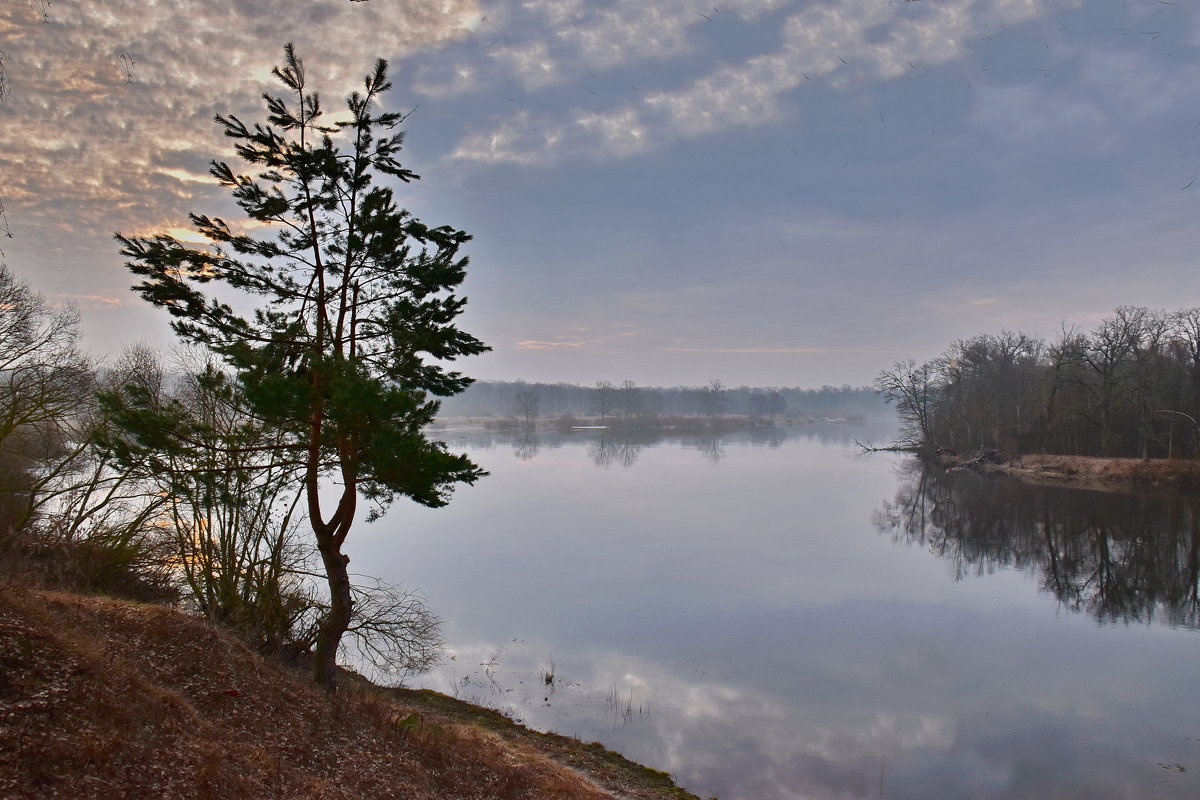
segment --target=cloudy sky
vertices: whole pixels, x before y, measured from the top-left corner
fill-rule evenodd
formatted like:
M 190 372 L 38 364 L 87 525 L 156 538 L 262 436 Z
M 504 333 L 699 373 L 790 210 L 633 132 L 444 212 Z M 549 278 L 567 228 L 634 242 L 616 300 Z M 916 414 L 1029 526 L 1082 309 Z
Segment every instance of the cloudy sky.
M 403 203 L 430 224 L 451 224 L 474 234 L 466 327 L 495 349 L 463 367 L 479 377 L 583 382 L 631 378 L 639 383 L 862 384 L 900 357 L 930 358 L 954 339 L 1008 328 L 1053 335 L 1063 320 L 1089 327 L 1121 303 L 1173 309 L 1200 303 L 1200 67 L 1200 23 L 1193 0 L 713 0 L 61 0 L 7 0 L 0 9 L 0 46 L 9 83 L 0 111 L 0 188 L 3 260 L 52 300 L 79 305 L 88 349 L 105 354 L 137 341 L 169 342 L 165 321 L 133 295 L 111 234 L 180 229 L 189 211 L 218 212 L 229 207 L 205 174 L 209 158 L 230 156 L 211 121 L 215 112 L 254 117 L 284 42 L 293 41 L 330 106 L 382 55 L 393 64 L 391 108 L 408 112 L 407 164 L 424 178 L 402 192 Z

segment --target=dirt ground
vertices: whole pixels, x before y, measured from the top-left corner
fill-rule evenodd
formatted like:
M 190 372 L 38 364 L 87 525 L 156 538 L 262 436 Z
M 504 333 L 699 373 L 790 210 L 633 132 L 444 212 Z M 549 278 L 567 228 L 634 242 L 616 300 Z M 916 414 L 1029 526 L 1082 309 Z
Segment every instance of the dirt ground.
M 642 768 L 597 745 L 528 731 L 494 713 L 429 692 L 391 692 L 346 677 L 335 698 L 313 685 L 307 673 L 261 657 L 218 627 L 168 607 L 37 590 L 9 581 L 0 582 L 0 796 L 3 800 L 229 798 L 345 799 L 402 798 L 409 800 L 576 798 L 587 800 L 697 798 L 674 786 L 666 774 Z

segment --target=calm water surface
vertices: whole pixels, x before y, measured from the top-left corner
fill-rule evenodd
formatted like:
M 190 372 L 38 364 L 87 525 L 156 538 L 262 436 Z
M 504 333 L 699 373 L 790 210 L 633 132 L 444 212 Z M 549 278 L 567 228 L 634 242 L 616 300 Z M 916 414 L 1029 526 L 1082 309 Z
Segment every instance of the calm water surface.
M 399 504 L 352 542 L 352 568 L 423 591 L 444 620 L 451 659 L 415 683 L 506 711 L 529 726 L 603 742 L 634 759 L 667 771 L 696 794 L 728 800 L 786 798 L 1200 798 L 1200 641 L 1197 628 L 1198 515 L 1195 501 L 1038 489 L 966 475 L 927 474 L 906 456 L 858 453 L 852 438 L 886 439 L 889 431 L 813 423 L 769 434 L 617 440 L 597 431 L 529 436 L 448 430 L 443 437 L 493 473 L 440 511 Z

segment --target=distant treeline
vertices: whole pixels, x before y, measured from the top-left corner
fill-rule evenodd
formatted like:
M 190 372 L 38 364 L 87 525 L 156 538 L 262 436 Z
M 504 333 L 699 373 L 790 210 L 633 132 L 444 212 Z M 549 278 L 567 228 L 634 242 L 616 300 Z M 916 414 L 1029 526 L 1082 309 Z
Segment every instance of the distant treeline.
M 1089 333 L 1065 326 L 1052 342 L 1022 333 L 1004 332 L 955 342 L 939 357 L 920 364 L 910 359 L 879 375 L 875 388 L 896 407 L 904 431 L 901 444 L 921 449 L 999 449 L 1008 451 L 1122 457 L 1163 457 L 1195 455 L 1200 439 L 1200 307 L 1167 313 L 1140 307 L 1121 307 Z
M 461 394 L 442 400 L 441 417 L 514 417 L 528 420 L 566 415 L 604 418 L 643 419 L 664 416 L 739 416 L 768 418 L 835 417 L 854 415 L 878 415 L 886 410 L 875 392 L 871 387 L 826 386 L 816 389 L 761 387 L 727 387 L 717 380 L 704 386 L 640 387 L 628 380 L 618 385 L 603 380 L 591 386 L 562 383 L 533 383 L 521 381 L 477 381 Z

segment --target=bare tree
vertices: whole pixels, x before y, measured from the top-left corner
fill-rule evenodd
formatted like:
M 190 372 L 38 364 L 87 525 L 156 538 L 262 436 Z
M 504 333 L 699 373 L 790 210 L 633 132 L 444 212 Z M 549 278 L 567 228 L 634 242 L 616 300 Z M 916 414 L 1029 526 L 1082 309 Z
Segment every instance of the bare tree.
M 132 366 L 113 379 L 116 387 L 101 394 L 113 415 L 152 413 L 172 426 L 171 437 L 186 440 L 188 447 L 149 451 L 141 462 L 124 462 L 160 499 L 159 528 L 169 533 L 173 565 L 187 602 L 196 612 L 237 631 L 263 651 L 305 652 L 316 645 L 320 622 L 331 606 L 322 585 L 318 554 L 303 532 L 303 490 L 297 487 L 298 465 L 289 457 L 283 434 L 256 415 L 238 383 L 211 361 L 204 362 L 197 352 L 183 353 L 176 364 L 180 377 L 168 382 L 160 361 L 152 353 L 137 351 L 122 360 Z M 405 673 L 430 667 L 441 643 L 439 622 L 417 595 L 356 574 L 351 585 L 353 607 L 343 651 L 384 674 Z M 110 447 L 121 451 L 121 432 L 113 431 Z
M 602 420 L 617 409 L 619 390 L 610 381 L 597 381 L 591 395 L 591 406 L 593 413 L 598 414 Z
M 298 576 L 310 569 L 315 553 L 300 537 L 299 523 L 304 519 L 297 507 L 304 494 L 296 488 L 298 468 L 286 455 L 281 434 L 255 416 L 239 386 L 211 362 L 194 372 L 185 372 L 178 386 L 164 400 L 175 419 L 186 419 L 192 448 L 165 451 L 151 476 L 168 500 L 168 515 L 182 574 L 197 610 L 214 620 L 239 631 L 265 650 L 276 650 L 293 642 L 297 621 L 311 606 L 311 594 Z
M 358 661 L 367 664 L 383 677 L 390 677 L 417 674 L 431 669 L 441 658 L 444 641 L 441 634 L 441 620 L 429 608 L 421 594 L 368 578 L 365 583 L 356 583 L 353 588 L 354 606 L 351 623 L 347 631 L 349 648 L 358 656 Z
M 11 85 L 7 74 L 8 64 L 8 55 L 2 50 L 0 50 L 0 104 L 9 98 L 11 90 Z
M 724 399 L 723 395 L 725 387 L 721 379 L 713 379 L 701 389 L 699 395 L 702 413 L 705 417 L 712 419 L 721 413 L 724 408 Z
M 536 389 L 528 388 L 517 393 L 514 398 L 514 404 L 517 415 L 524 419 L 526 425 L 531 426 L 538 417 L 540 405 L 540 400 L 539 395 Z
M 155 518 L 163 499 L 120 468 L 110 451 L 95 444 L 111 421 L 93 399 L 97 380 L 93 367 L 77 348 L 77 313 L 73 307 L 55 308 L 0 265 L 0 547 L 10 555 L 32 557 L 40 577 L 59 584 L 154 599 L 170 593 L 169 558 Z
M 641 391 L 632 380 L 627 379 L 619 386 L 618 405 L 622 416 L 626 421 L 636 416 L 643 410 L 643 400 Z
M 899 444 L 906 447 L 936 447 L 933 436 L 934 404 L 939 392 L 937 369 L 933 363 L 927 362 L 918 365 L 913 359 L 896 362 L 892 369 L 881 372 L 874 383 L 876 389 L 888 403 L 894 404 L 902 425 L 902 438 Z
M 1129 360 L 1141 343 L 1147 321 L 1148 309 L 1124 306 L 1118 308 L 1113 316 L 1104 320 L 1088 339 L 1089 346 L 1082 354 L 1083 361 L 1091 369 L 1093 379 L 1090 383 L 1094 402 L 1090 411 L 1085 411 L 1100 430 L 1100 453 L 1111 456 L 1114 445 L 1114 423 L 1121 403 L 1125 402 L 1131 378 Z
M 78 412 L 87 406 L 93 387 L 91 366 L 77 348 L 78 312 L 72 307 L 55 308 L 0 263 L 0 538 L 29 526 L 42 499 L 41 487 L 53 481 L 73 447 L 70 441 Z

